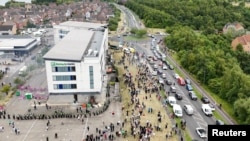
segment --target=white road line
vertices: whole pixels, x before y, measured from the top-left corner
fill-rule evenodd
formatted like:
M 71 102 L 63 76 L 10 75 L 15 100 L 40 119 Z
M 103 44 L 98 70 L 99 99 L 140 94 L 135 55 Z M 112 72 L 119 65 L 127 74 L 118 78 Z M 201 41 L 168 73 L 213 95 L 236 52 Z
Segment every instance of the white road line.
M 198 122 L 200 127 L 202 127 L 206 129 L 207 128 L 207 124 L 206 123 L 202 123 Z
M 88 120 L 88 118 L 87 116 L 86 122 L 84 126 L 85 126 L 84 129 L 82 137 L 82 141 L 83 140 L 86 133 Z
M 198 122 L 205 123 L 207 122 L 203 122 L 205 121 L 201 119 L 196 117 L 192 117 Z
M 23 140 L 21 141 L 25 141 L 29 134 L 30 134 L 31 130 L 34 126 L 34 124 L 35 124 L 37 120 L 34 120 L 34 121 L 26 134 Z

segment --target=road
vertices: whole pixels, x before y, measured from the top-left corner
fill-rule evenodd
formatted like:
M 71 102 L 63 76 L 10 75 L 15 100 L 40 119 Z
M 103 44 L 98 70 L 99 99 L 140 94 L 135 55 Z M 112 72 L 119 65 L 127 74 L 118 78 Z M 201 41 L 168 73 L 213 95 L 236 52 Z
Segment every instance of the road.
M 191 105 L 193 106 L 195 110 L 195 114 L 193 116 L 189 116 L 185 114 L 184 114 L 183 118 L 187 121 L 187 126 L 192 138 L 196 139 L 200 139 L 200 138 L 195 131 L 195 128 L 200 127 L 207 129 L 207 125 L 214 124 L 216 119 L 213 117 L 208 117 L 202 112 L 201 107 L 202 102 L 200 100 L 196 101 L 192 101 L 188 96 L 188 92 L 185 87 L 179 85 L 176 85 L 177 89 L 181 92 L 184 97 L 183 100 L 177 102 L 182 106 L 186 104 Z M 215 103 L 213 99 L 194 81 L 195 80 L 191 78 L 186 71 L 179 67 L 173 59 L 172 57 L 167 55 L 167 59 L 178 68 L 181 72 L 181 73 L 185 75 L 185 78 L 189 78 L 192 82 L 192 86 L 196 88 L 201 94 L 208 97 L 212 103 Z M 121 11 L 125 13 L 127 22 L 126 22 L 128 27 L 133 28 L 137 28 L 141 26 L 140 21 L 136 20 L 135 17 L 132 12 L 123 6 L 117 6 Z M 151 39 L 147 40 L 149 41 L 142 41 L 135 43 L 134 41 L 133 45 L 136 49 L 137 51 L 142 52 L 143 52 L 148 55 L 153 55 L 152 51 L 150 49 L 151 43 Z M 216 111 L 225 119 L 228 124 L 234 124 L 234 122 L 229 118 L 225 112 L 221 110 L 216 106 Z M 172 75 L 174 71 L 170 70 L 164 71 L 164 73 L 168 74 L 168 76 L 171 80 L 171 81 L 176 83 L 177 84 L 177 81 L 173 77 Z M 113 39 L 121 42 L 125 41 L 123 37 L 117 38 L 115 37 Z M 163 38 L 162 36 L 156 36 L 156 41 Z M 169 86 L 165 86 L 165 90 L 169 91 Z

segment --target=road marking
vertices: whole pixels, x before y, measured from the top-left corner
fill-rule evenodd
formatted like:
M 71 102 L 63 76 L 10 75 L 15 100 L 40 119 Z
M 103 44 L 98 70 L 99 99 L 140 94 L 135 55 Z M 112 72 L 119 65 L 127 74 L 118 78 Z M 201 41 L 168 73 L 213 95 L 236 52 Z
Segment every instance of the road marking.
M 198 127 L 201 127 L 205 129 L 207 128 L 207 124 L 205 123 L 198 122 L 196 123 L 200 126 Z
M 86 133 L 88 120 L 88 118 L 87 116 L 86 122 L 84 126 L 85 126 L 84 129 L 82 137 L 82 141 L 83 140 Z
M 34 120 L 34 121 L 26 134 L 23 140 L 21 141 L 25 141 L 28 135 L 30 134 L 31 130 L 34 126 L 34 124 L 35 124 L 37 120 Z

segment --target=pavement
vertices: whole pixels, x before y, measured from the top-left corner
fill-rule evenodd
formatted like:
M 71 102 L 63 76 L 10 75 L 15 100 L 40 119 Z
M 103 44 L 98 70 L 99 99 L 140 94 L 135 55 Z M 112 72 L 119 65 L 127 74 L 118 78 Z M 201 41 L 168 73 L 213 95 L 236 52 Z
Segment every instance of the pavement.
M 4 131 L 0 131 L 0 141 L 46 141 L 51 140 L 70 141 L 80 141 L 88 135 L 93 134 L 94 136 L 96 135 L 95 130 L 97 128 L 104 128 L 103 123 L 104 121 L 105 125 L 112 123 L 116 124 L 115 123 L 121 120 L 122 113 L 121 112 L 121 103 L 113 99 L 106 111 L 96 116 L 86 114 L 86 118 L 81 112 L 77 113 L 76 108 L 81 106 L 81 103 L 56 103 L 59 97 L 53 98 L 49 98 L 49 101 L 32 99 L 30 100 L 14 95 L 8 102 L 5 106 L 6 114 L 5 120 L 1 115 L 0 122 L 0 126 L 5 127 Z M 77 118 L 58 118 L 50 119 L 50 125 L 47 132 L 46 125 L 49 119 L 38 120 L 40 119 L 17 120 L 17 118 L 13 119 L 13 115 L 17 116 L 18 114 L 22 115 L 33 114 L 37 115 L 41 114 L 45 114 L 50 115 L 54 113 L 58 110 L 75 115 L 79 116 L 84 117 L 84 122 L 83 122 Z M 30 86 L 34 88 L 47 88 L 45 69 L 40 66 L 30 73 L 30 78 L 27 79 L 25 86 Z M 17 72 L 26 62 L 22 62 L 11 65 L 9 73 L 0 82 L 5 82 L 12 81 L 15 76 Z M 106 100 L 106 88 L 103 88 L 101 94 L 98 96 L 96 96 L 96 101 L 100 104 L 99 108 L 94 108 L 89 111 L 94 112 L 102 110 L 104 101 Z M 15 123 L 15 128 L 18 128 L 20 131 L 20 135 L 16 135 L 13 129 L 9 124 L 10 121 Z M 109 75 L 105 76 L 104 86 L 106 86 L 109 79 Z M 46 90 L 42 92 L 37 91 L 33 93 L 39 93 L 43 95 L 49 94 Z M 115 98 L 114 90 L 110 89 L 112 100 L 114 96 Z M 20 90 L 22 95 L 30 91 L 26 90 Z M 46 110 L 46 103 L 52 108 L 50 109 Z M 78 97 L 87 100 L 88 96 Z M 55 133 L 59 134 L 58 135 L 58 139 L 55 138 Z M 116 132 L 121 128 L 115 127 Z M 121 140 L 119 138 L 114 139 L 117 141 Z M 36 111 L 34 108 L 34 104 L 36 104 Z M 38 105 L 39 100 L 42 104 Z M 9 120 L 7 116 L 9 114 L 10 118 Z M 86 129 L 89 125 L 89 131 Z M 115 115 L 111 115 L 114 111 Z M 62 125 L 61 123 L 65 123 Z

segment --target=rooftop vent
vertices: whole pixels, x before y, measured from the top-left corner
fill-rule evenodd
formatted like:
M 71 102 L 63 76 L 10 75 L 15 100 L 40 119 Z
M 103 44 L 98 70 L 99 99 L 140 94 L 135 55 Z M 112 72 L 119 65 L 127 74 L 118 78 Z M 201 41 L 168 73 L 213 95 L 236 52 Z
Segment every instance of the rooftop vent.
M 93 50 L 91 49 L 89 49 L 88 52 L 87 56 L 90 56 L 92 54 Z
M 93 54 L 94 56 L 98 56 L 98 51 L 96 49 Z

